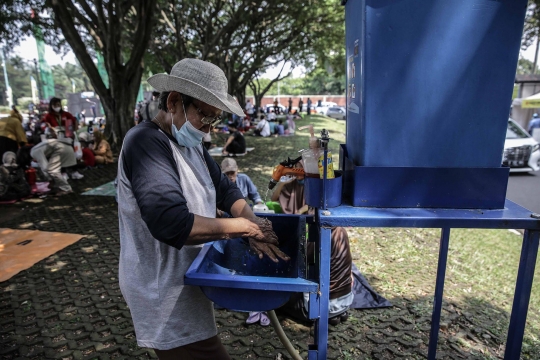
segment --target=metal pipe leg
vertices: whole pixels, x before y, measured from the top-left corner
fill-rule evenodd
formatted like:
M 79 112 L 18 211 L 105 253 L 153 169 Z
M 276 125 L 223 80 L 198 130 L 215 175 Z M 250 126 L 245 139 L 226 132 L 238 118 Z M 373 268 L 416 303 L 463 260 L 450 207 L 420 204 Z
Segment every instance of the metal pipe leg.
M 320 315 L 315 327 L 315 343 L 317 346 L 318 356 L 318 360 L 326 360 L 327 356 L 328 332 L 328 314 L 329 298 L 330 276 L 331 235 L 331 229 L 327 228 L 321 228 L 320 236 L 319 249 L 320 254 L 319 261 L 319 303 Z
M 530 297 L 539 245 L 539 240 L 540 232 L 526 230 L 524 235 L 520 260 L 517 277 L 515 292 L 508 333 L 504 360 L 508 360 L 519 359 L 521 351 Z
M 437 273 L 433 309 L 429 343 L 428 352 L 428 360 L 435 360 L 436 356 L 437 347 L 439 330 L 443 296 L 445 276 L 449 246 L 450 228 L 443 228 L 441 232 L 440 248 L 439 255 Z
M 310 294 L 309 301 L 309 312 L 308 314 L 310 319 L 314 319 L 314 336 L 313 343 L 308 345 L 308 360 L 318 360 L 319 318 L 320 295 L 316 294 Z M 320 251 L 321 237 L 320 230 L 318 226 L 318 217 L 317 214 L 315 223 L 309 225 L 309 236 L 310 242 L 315 242 L 315 268 L 313 281 L 318 281 L 320 278 Z

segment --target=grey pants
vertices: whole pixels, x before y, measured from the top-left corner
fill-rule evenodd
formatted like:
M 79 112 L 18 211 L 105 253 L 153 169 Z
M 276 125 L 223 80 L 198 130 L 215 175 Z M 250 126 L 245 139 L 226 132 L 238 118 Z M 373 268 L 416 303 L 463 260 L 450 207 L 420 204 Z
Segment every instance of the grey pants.
M 73 148 L 69 145 L 56 139 L 52 139 L 41 143 L 32 148 L 31 155 L 38 163 L 43 171 L 53 180 L 53 190 L 72 191 L 71 187 L 63 177 L 61 171 L 62 167 L 70 167 L 76 165 L 76 157 Z
M 68 182 L 64 178 L 62 175 L 61 170 L 63 162 L 61 158 L 66 156 L 67 151 L 62 149 L 54 152 L 48 160 L 48 167 L 46 171 L 53 180 L 53 190 L 71 191 L 72 189 Z M 70 151 L 74 154 L 73 150 Z

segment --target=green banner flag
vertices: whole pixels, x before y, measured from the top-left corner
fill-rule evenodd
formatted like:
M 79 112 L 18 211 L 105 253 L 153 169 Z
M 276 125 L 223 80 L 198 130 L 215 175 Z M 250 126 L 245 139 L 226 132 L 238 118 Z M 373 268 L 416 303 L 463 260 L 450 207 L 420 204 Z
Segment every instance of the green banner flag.
M 49 100 L 55 96 L 55 91 L 54 80 L 51 69 L 45 59 L 45 46 L 41 29 L 37 26 L 34 26 L 34 36 L 36 40 L 38 53 L 39 67 L 39 76 L 40 76 L 42 92 L 41 95 L 44 100 Z
M 136 102 L 138 103 L 140 101 L 144 101 L 144 99 L 142 83 L 141 84 L 139 88 L 139 92 L 138 93 Z
M 97 49 L 96 51 L 97 65 L 98 71 L 104 83 L 107 88 L 109 87 L 109 79 L 108 74 L 104 65 L 104 59 L 100 52 Z
M 98 71 L 101 77 L 104 84 L 108 89 L 109 85 L 109 79 L 108 74 L 104 65 L 104 59 L 102 55 L 99 51 L 100 50 L 96 50 L 97 65 Z M 100 108 L 102 113 L 104 114 L 105 112 L 103 106 L 103 105 L 100 101 Z

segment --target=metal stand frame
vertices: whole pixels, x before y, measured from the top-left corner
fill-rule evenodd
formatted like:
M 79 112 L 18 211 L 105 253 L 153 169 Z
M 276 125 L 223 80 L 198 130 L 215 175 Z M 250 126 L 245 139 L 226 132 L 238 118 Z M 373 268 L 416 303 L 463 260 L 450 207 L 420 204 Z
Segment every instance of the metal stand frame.
M 435 360 L 436 354 L 446 269 L 451 228 L 526 229 L 523 239 L 522 248 L 506 345 L 505 360 L 519 359 L 521 351 L 530 296 L 539 246 L 540 230 L 540 216 L 506 199 L 504 209 L 490 210 L 404 208 L 366 208 L 347 206 L 341 206 L 327 210 L 318 210 L 315 217 L 315 224 L 310 224 L 310 237 L 316 235 L 317 246 L 316 263 L 318 264 L 319 288 L 318 294 L 310 294 L 309 318 L 316 318 L 315 327 L 314 344 L 309 346 L 308 360 L 321 360 L 327 358 L 328 329 L 328 311 L 330 272 L 331 227 L 341 226 L 348 227 L 401 227 L 424 228 L 442 228 L 441 236 L 428 355 L 428 360 Z

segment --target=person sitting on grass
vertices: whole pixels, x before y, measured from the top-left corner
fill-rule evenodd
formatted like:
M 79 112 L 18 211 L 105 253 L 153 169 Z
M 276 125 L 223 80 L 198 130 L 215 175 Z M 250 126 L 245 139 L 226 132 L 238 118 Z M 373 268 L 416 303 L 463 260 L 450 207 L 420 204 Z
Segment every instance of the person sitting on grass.
M 17 153 L 18 149 L 26 144 L 27 140 L 27 137 L 19 119 L 19 118 L 12 116 L 0 119 L 0 160 L 4 153 L 9 151 Z
M 268 115 L 268 121 L 275 121 L 276 119 L 276 113 L 271 109 Z
M 269 127 L 271 136 L 272 135 L 277 135 L 277 125 L 275 121 L 269 121 Z
M 331 237 L 330 279 L 329 312 L 329 324 L 336 325 L 348 319 L 348 311 L 354 299 L 352 276 L 352 257 L 348 235 L 345 229 L 341 227 L 332 228 Z M 278 201 L 282 209 L 284 214 L 305 214 L 313 212 L 306 203 L 304 195 L 304 180 L 299 180 L 295 178 L 289 181 L 278 183 L 271 197 L 271 201 Z M 293 293 L 289 302 L 279 309 L 291 317 L 304 321 L 309 321 L 303 293 Z M 315 251 L 315 242 L 308 243 L 306 254 L 308 261 L 313 262 Z M 301 161 L 294 165 L 298 168 L 304 167 Z
M 238 166 L 235 160 L 231 158 L 227 158 L 222 161 L 221 166 L 222 171 L 241 191 L 244 198 L 248 198 L 252 201 L 254 205 L 263 203 L 262 199 L 256 187 L 253 182 L 247 174 L 242 173 L 238 173 Z
M 281 135 L 280 136 L 285 134 L 285 129 L 283 123 L 283 119 L 282 121 L 280 118 L 279 123 L 276 128 L 277 135 Z
M 13 117 L 17 118 L 22 124 L 23 120 L 23 116 L 22 115 L 16 107 L 14 104 L 12 107 L 11 113 L 10 111 L 10 116 Z
M 227 140 L 221 152 L 225 155 L 231 155 L 244 154 L 246 151 L 246 143 L 243 134 L 231 125 L 229 127 L 229 131 L 230 135 Z
M 108 142 L 103 138 L 103 134 L 99 131 L 95 131 L 93 135 L 94 135 L 94 147 L 93 151 L 95 156 L 95 162 L 98 164 L 106 164 L 113 163 L 113 156 L 111 148 Z
M 254 131 L 254 135 L 257 136 L 267 137 L 271 135 L 270 128 L 268 121 L 266 120 L 264 115 L 262 115 L 261 114 L 259 123 L 258 123 L 256 128 Z
M 72 192 L 72 188 L 67 181 L 67 175 L 64 177 L 62 173 L 62 169 L 68 169 L 71 171 L 75 169 L 77 165 L 76 157 L 68 137 L 63 139 L 50 139 L 40 143 L 31 148 L 31 156 L 38 164 L 47 180 L 50 181 L 50 187 L 53 194 L 58 196 L 68 194 Z M 71 174 L 72 179 L 80 179 L 85 177 L 74 170 Z
M 46 123 L 48 127 L 53 128 L 57 128 L 57 132 L 63 131 L 65 136 L 71 138 L 73 137 L 73 133 L 77 131 L 78 127 L 78 123 L 76 118 L 70 113 L 62 109 L 61 102 L 60 98 L 53 97 L 49 102 L 49 106 L 48 113 L 43 117 L 42 122 Z
M 296 124 L 294 120 L 295 116 L 296 115 L 289 114 L 288 116 L 287 114 L 287 119 L 286 121 L 288 129 L 289 134 L 294 134 L 295 132 Z
M 251 119 L 249 117 L 245 117 L 247 118 L 244 118 L 243 125 L 244 131 L 248 131 L 250 129 L 251 125 Z
M 93 167 L 96 165 L 95 156 L 93 152 L 89 147 L 89 143 L 88 142 L 84 140 L 80 140 L 82 151 L 82 156 L 81 160 L 82 164 L 86 167 Z

